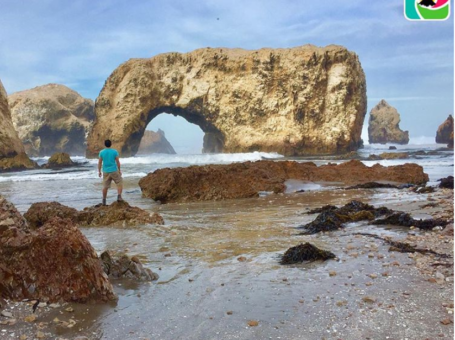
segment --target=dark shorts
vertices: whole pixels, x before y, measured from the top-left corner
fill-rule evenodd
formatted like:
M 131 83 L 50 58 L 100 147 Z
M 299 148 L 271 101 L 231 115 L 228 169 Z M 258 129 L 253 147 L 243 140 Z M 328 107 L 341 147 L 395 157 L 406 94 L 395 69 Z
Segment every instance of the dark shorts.
M 117 186 L 119 186 L 123 184 L 123 180 L 119 172 L 120 171 L 114 171 L 116 172 L 106 173 L 103 172 L 103 188 L 106 189 L 110 188 L 112 180 L 113 181 L 114 181 Z

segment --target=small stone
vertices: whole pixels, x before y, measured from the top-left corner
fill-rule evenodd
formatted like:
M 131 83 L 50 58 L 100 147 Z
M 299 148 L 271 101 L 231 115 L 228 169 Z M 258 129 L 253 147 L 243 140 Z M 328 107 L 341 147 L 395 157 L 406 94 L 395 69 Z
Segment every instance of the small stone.
M 65 309 L 65 311 L 70 312 L 74 312 L 74 309 L 71 307 L 69 307 Z
M 376 302 L 376 298 L 370 296 L 366 296 L 362 298 L 362 302 L 363 301 L 366 303 L 374 303 Z
M 241 256 L 236 259 L 240 262 L 245 262 L 247 260 L 246 257 L 242 256 Z
M 22 340 L 27 340 L 27 336 L 25 335 L 21 335 L 19 339 Z
M 36 320 L 36 316 L 33 314 L 31 315 L 30 315 L 24 318 L 25 321 L 28 322 L 34 322 Z
M 45 334 L 43 332 L 39 331 L 36 333 L 36 337 L 39 339 L 43 339 L 45 338 Z
M 432 283 L 437 283 L 437 280 L 434 278 L 429 278 L 428 281 Z
M 303 304 L 304 302 L 304 300 L 299 300 L 299 303 Z
M 449 319 L 447 318 L 440 321 L 440 323 L 444 325 L 448 325 L 452 323 L 453 322 Z
M 329 273 L 329 277 L 330 275 L 332 277 L 337 275 L 336 271 L 330 271 Z
M 436 281 L 439 285 L 440 284 L 444 283 L 445 279 L 445 277 L 442 273 L 438 272 L 437 271 L 435 275 L 436 279 Z
M 227 315 L 231 315 L 234 313 L 231 311 L 227 311 L 226 313 Z
M 368 276 L 373 279 L 376 279 L 377 278 L 377 274 L 369 274 Z
M 38 305 L 39 308 L 42 308 L 47 306 L 47 303 L 45 302 L 40 302 Z
M 370 258 L 374 258 L 375 257 L 373 253 L 369 253 L 368 256 Z
M 171 253 L 167 253 L 163 255 L 166 257 L 171 257 L 172 256 Z
M 50 306 L 48 307 L 55 308 L 59 308 L 61 305 L 58 303 L 53 303 L 48 305 Z
M 253 327 L 255 327 L 259 325 L 259 322 L 255 320 L 252 320 L 248 321 L 248 326 Z
M 13 317 L 13 314 L 7 311 L 2 311 L 0 315 L 4 317 L 10 318 Z
M 341 301 L 337 301 L 336 305 L 339 307 L 341 307 L 347 305 L 348 301 L 346 300 L 339 300 Z

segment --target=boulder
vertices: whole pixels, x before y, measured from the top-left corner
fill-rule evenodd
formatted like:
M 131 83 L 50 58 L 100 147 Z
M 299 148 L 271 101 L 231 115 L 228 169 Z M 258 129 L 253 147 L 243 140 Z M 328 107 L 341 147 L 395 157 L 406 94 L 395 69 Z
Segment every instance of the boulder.
M 156 224 L 163 225 L 165 220 L 157 213 L 151 214 L 137 207 L 130 206 L 127 202 L 114 202 L 110 205 L 104 206 L 100 204 L 95 206 L 85 208 L 81 211 L 63 205 L 57 202 L 40 202 L 32 204 L 28 210 L 24 215 L 31 227 L 38 228 L 45 224 L 51 218 L 57 217 L 69 219 L 74 223 L 85 227 L 104 226 L 131 226 L 143 224 Z
M 0 196 L 0 237 L 2 233 L 11 227 L 15 227 L 21 230 L 28 230 L 28 226 L 26 221 L 24 218 L 12 203 L 8 202 L 4 197 Z
M 176 153 L 172 146 L 169 142 L 165 137 L 165 132 L 159 129 L 157 132 L 147 130 L 145 131 L 140 143 L 137 155 L 142 155 L 156 153 L 172 154 L 176 154 Z
M 73 162 L 71 159 L 69 154 L 61 152 L 62 153 L 54 153 L 49 159 L 47 163 L 48 164 L 43 165 L 43 168 L 59 169 L 60 168 L 70 167 L 75 165 L 78 163 Z
M 371 144 L 377 143 L 382 144 L 390 143 L 403 144 L 408 144 L 409 140 L 409 135 L 408 131 L 402 131 L 399 126 L 400 120 L 400 116 L 396 109 L 388 104 L 385 100 L 381 100 L 371 111 L 370 114 L 368 130 L 369 142 Z
M 284 254 L 281 259 L 280 263 L 284 265 L 289 264 L 295 264 L 304 262 L 308 261 L 309 262 L 318 260 L 323 261 L 336 258 L 336 256 L 332 252 L 320 249 L 312 244 L 307 242 L 304 244 L 300 244 L 294 247 L 289 248 Z
M 152 281 L 156 280 L 160 277 L 148 268 L 144 267 L 137 256 L 130 257 L 125 254 L 120 254 L 114 257 L 108 251 L 104 251 L 100 256 L 103 268 L 106 274 L 111 278 L 127 278 L 142 281 Z
M 13 220 L 16 224 L 11 224 L 0 233 L 0 297 L 14 300 L 31 299 L 38 299 L 51 302 L 63 301 L 84 302 L 104 302 L 116 299 L 112 286 L 102 268 L 97 254 L 86 238 L 71 220 L 54 217 L 50 219 L 38 229 L 29 230 L 26 224 L 12 204 L 0 197 L 0 214 Z
M 444 144 L 448 144 L 448 148 L 449 147 L 453 148 L 453 142 L 454 122 L 453 117 L 454 116 L 450 115 L 448 117 L 438 128 L 435 139 L 436 143 Z
M 96 157 L 103 148 L 103 140 L 109 138 L 123 157 L 135 155 L 148 122 L 164 112 L 183 117 L 189 122 L 198 125 L 205 133 L 203 146 L 204 152 L 250 152 L 254 151 L 277 152 L 284 155 L 326 154 L 343 153 L 355 150 L 361 145 L 361 132 L 366 110 L 366 85 L 365 76 L 357 55 L 341 46 L 330 45 L 322 48 L 311 45 L 292 48 L 250 50 L 218 48 L 205 48 L 186 53 L 166 53 L 147 59 L 131 59 L 118 67 L 108 78 L 95 104 L 96 119 L 87 141 L 87 157 Z
M 163 203 L 173 202 L 207 200 L 220 200 L 225 199 L 255 197 L 262 191 L 281 193 L 285 191 L 285 186 L 284 182 L 288 179 L 311 181 L 341 182 L 351 185 L 375 181 L 390 181 L 402 183 L 425 184 L 428 180 L 428 175 L 423 172 L 423 168 L 416 164 L 408 164 L 386 167 L 377 164 L 371 167 L 366 166 L 361 161 L 353 160 L 338 165 L 332 164 L 317 166 L 311 162 L 302 163 L 291 161 L 264 161 L 216 165 L 193 166 L 182 168 L 169 168 L 159 169 L 142 178 L 139 182 L 143 195 Z
M 13 125 L 7 95 L 2 83 L 0 82 L 0 171 L 14 171 L 27 169 L 31 169 L 37 167 L 36 163 L 30 160 L 26 154 L 25 156 L 25 149 Z
M 31 156 L 42 156 L 51 155 L 57 152 L 63 152 L 73 155 L 84 155 L 86 147 L 86 136 L 94 118 L 94 105 L 92 100 L 83 98 L 76 92 L 63 85 L 49 84 L 24 91 L 17 92 L 10 95 L 9 99 L 13 123 L 25 147 L 26 153 Z

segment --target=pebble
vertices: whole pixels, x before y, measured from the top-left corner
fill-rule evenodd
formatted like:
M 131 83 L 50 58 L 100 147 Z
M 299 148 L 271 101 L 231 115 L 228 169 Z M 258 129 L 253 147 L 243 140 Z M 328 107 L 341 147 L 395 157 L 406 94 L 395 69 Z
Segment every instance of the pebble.
M 69 307 L 65 309 L 65 311 L 70 312 L 74 312 L 74 309 L 71 307 Z
M 440 323 L 444 325 L 448 325 L 452 323 L 453 322 L 449 319 L 447 318 L 440 321 Z
M 377 274 L 369 274 L 368 276 L 373 279 L 376 279 L 377 278 Z
M 255 327 L 259 325 L 259 322 L 255 320 L 252 320 L 248 321 L 248 326 L 253 327 Z
M 14 315 L 11 313 L 6 311 L 2 311 L 0 315 L 8 318 L 10 318 Z
M 227 315 L 231 315 L 234 313 L 231 311 L 227 311 L 226 313 Z
M 329 273 L 329 277 L 330 275 L 332 277 L 337 275 L 336 271 L 330 271 Z
M 362 302 L 363 301 L 366 303 L 372 303 L 376 302 L 376 298 L 370 296 L 366 296 L 362 298 Z
M 246 257 L 242 256 L 241 256 L 236 259 L 240 262 L 245 262 L 247 260 Z
M 34 322 L 36 320 L 36 316 L 33 314 L 31 315 L 30 315 L 24 318 L 25 321 L 28 322 Z
M 43 339 L 45 338 L 45 334 L 43 332 L 39 331 L 36 333 L 36 337 L 39 339 Z

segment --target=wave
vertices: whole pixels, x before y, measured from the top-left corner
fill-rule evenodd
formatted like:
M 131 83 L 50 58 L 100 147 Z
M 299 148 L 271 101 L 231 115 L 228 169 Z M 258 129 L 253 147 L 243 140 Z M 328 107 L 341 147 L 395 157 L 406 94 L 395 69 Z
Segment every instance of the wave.
M 101 181 L 98 175 L 97 171 L 88 171 L 81 173 L 82 172 L 60 173 L 40 173 L 30 174 L 30 171 L 26 174 L 21 172 L 21 175 L 0 176 L 0 182 L 18 182 L 41 181 L 76 180 L 84 180 L 93 179 Z M 123 178 L 136 177 L 143 177 L 148 174 L 144 172 L 136 172 L 134 173 L 123 173 L 122 176 Z

